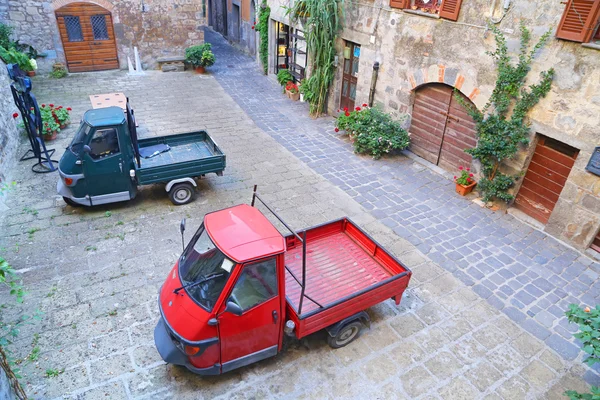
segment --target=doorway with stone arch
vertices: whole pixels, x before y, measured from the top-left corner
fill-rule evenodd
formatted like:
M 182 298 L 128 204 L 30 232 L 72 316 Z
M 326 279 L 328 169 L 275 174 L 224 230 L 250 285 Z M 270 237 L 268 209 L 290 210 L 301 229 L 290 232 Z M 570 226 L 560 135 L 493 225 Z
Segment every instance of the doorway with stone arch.
M 97 4 L 84 2 L 73 2 L 55 10 L 58 27 L 64 50 L 68 71 L 73 72 L 79 72 L 118 69 L 119 65 L 111 12 Z
M 463 150 L 476 146 L 477 136 L 474 121 L 455 97 L 453 87 L 443 83 L 427 83 L 415 88 L 410 131 L 410 150 L 426 160 L 450 172 L 457 172 L 460 166 L 469 166 L 473 158 Z M 470 99 L 460 92 L 459 94 L 466 103 L 474 106 Z

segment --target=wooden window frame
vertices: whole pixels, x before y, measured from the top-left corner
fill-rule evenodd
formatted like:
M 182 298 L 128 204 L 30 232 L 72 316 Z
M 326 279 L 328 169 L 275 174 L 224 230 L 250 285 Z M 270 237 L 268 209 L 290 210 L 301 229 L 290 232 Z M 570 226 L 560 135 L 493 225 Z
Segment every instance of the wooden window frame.
M 440 18 L 447 19 L 453 21 L 457 21 L 460 11 L 462 4 L 462 0 L 442 0 L 442 1 L 439 7 L 439 11 L 436 15 Z M 389 4 L 391 8 L 402 9 L 410 9 L 411 5 L 411 0 L 390 0 Z

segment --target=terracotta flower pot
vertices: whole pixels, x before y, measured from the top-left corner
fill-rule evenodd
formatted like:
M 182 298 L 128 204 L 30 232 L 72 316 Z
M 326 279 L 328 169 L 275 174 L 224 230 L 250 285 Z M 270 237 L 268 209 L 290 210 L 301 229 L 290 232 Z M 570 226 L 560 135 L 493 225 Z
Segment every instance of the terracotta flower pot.
M 203 66 L 196 66 L 195 69 L 196 73 L 203 74 L 206 72 L 205 67 Z
M 51 141 L 56 139 L 57 137 L 58 131 L 54 131 L 50 134 L 44 134 L 43 137 L 44 141 Z
M 474 182 L 467 186 L 456 183 L 456 192 L 460 194 L 462 196 L 464 196 L 470 193 L 476 185 L 476 182 Z
M 30 77 L 34 77 L 36 75 L 35 71 L 27 71 L 27 75 Z

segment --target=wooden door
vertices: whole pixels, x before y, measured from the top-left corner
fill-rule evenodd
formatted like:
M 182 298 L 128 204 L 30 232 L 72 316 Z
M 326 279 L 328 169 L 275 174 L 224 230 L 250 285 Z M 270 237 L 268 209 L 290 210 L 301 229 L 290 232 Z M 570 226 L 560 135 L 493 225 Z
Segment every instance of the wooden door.
M 344 58 L 344 62 L 340 108 L 347 108 L 351 110 L 355 107 L 356 91 L 358 74 L 360 51 L 360 46 L 351 42 L 346 42 L 346 48 L 349 48 L 350 53 L 349 58 Z
M 470 166 L 472 159 L 464 150 L 476 146 L 476 136 L 475 123 L 455 97 L 452 87 L 442 84 L 428 84 L 417 90 L 414 101 L 410 131 L 411 145 L 411 151 L 430 162 L 452 172 L 457 171 L 460 166 Z M 463 100 L 470 104 L 470 100 L 461 94 Z
M 97 5 L 89 3 L 73 3 L 56 10 L 57 20 L 69 72 L 78 72 L 115 69 L 119 68 L 115 39 L 114 35 L 112 17 L 109 11 Z
M 598 233 L 589 247 L 596 251 L 600 253 L 600 232 L 598 232 Z
M 546 224 L 566 182 L 569 174 L 578 154 L 579 150 L 551 138 L 541 136 L 538 142 L 521 187 L 515 201 L 515 207 L 541 222 Z

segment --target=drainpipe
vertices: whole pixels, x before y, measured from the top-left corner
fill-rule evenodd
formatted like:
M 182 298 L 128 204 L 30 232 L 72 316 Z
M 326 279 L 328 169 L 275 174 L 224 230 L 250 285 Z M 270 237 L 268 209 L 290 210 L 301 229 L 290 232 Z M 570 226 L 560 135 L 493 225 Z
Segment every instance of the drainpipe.
M 369 107 L 373 107 L 373 102 L 376 84 L 378 76 L 378 73 L 380 66 L 379 62 L 376 61 L 373 65 L 373 69 L 371 83 L 369 97 Z

